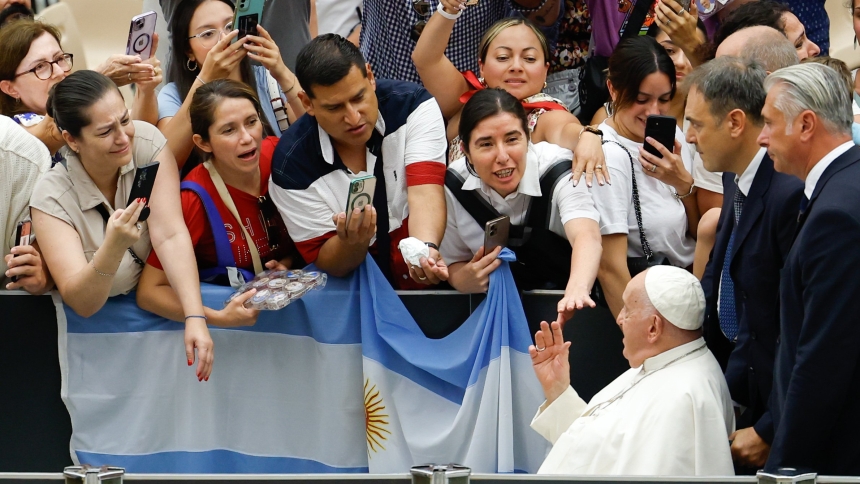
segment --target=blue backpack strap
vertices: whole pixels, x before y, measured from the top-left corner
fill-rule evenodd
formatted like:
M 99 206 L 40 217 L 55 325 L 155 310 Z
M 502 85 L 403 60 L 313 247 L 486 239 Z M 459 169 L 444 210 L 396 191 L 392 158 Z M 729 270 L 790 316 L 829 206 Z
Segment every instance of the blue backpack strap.
M 236 267 L 236 263 L 222 218 L 211 197 L 204 187 L 193 181 L 182 181 L 179 189 L 193 191 L 200 199 L 203 204 L 212 232 L 216 250 L 217 266 L 200 271 L 200 279 L 209 282 L 217 277 L 227 275 L 226 267 Z M 246 281 L 250 281 L 254 276 L 252 272 L 236 268 L 244 276 Z

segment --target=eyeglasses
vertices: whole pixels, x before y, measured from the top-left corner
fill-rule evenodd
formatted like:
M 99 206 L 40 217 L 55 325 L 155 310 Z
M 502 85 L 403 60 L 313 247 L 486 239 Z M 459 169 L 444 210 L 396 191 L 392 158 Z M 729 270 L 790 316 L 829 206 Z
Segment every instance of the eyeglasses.
M 276 223 L 277 210 L 272 201 L 268 196 L 265 195 L 258 198 L 258 206 L 262 219 L 263 224 L 266 228 L 269 247 L 270 250 L 275 250 L 279 248 L 280 236 L 280 228 Z
M 197 34 L 188 37 L 189 40 L 196 38 L 199 39 L 201 46 L 206 47 L 211 47 L 219 40 L 221 35 L 228 35 L 233 31 L 232 23 L 228 23 L 223 28 L 219 29 L 215 28 L 206 30 Z
M 55 64 L 64 72 L 70 72 L 73 66 L 73 54 L 65 53 L 62 56 L 52 61 L 44 61 L 40 62 L 33 68 L 15 75 L 15 78 L 31 73 L 41 80 L 49 80 L 53 74 Z
M 430 2 L 427 0 L 412 0 L 412 9 L 422 18 L 411 27 L 410 38 L 415 42 L 417 42 L 427 23 L 430 17 Z

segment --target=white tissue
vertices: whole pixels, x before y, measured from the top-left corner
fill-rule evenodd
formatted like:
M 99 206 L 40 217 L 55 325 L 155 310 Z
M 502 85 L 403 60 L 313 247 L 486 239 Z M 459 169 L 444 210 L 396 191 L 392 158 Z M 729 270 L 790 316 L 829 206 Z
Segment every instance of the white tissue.
M 408 237 L 400 241 L 398 247 L 406 261 L 414 266 L 420 266 L 420 257 L 429 257 L 429 247 L 422 241 L 414 237 Z

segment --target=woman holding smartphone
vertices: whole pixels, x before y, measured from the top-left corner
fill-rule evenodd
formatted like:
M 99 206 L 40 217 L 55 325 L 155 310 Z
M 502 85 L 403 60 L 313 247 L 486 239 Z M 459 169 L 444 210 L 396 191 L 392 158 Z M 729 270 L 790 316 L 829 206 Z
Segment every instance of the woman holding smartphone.
M 649 115 L 666 115 L 676 92 L 675 66 L 664 48 L 654 38 L 645 36 L 621 41 L 609 59 L 608 83 L 612 106 L 612 115 L 598 127 L 604 135 L 604 151 L 608 168 L 612 172 L 613 185 L 592 191 L 595 205 L 599 213 L 603 250 L 598 277 L 604 296 L 613 315 L 617 316 L 623 305 L 621 297 L 625 287 L 635 273 L 644 269 L 644 257 L 649 265 L 664 263 L 686 268 L 693 264 L 696 229 L 699 217 L 692 172 L 692 157 L 689 150 L 684 149 L 684 135 L 676 125 L 674 146 L 666 147 L 651 138 L 646 139 L 646 125 Z M 662 159 L 647 152 L 643 146 L 646 140 L 662 154 Z
M 23 19 L 4 26 L 0 33 L 0 43 L 3 47 L 3 54 L 0 58 L 0 114 L 11 117 L 47 146 L 52 155 L 56 154 L 65 143 L 52 118 L 47 115 L 46 105 L 50 89 L 67 76 L 73 67 L 74 55 L 64 51 L 60 43 L 61 36 L 57 27 L 37 21 Z M 156 122 L 157 100 L 155 89 L 162 81 L 160 62 L 154 57 L 144 60 L 136 56 L 115 56 L 118 60 L 101 68 L 106 71 L 117 72 L 116 64 L 124 61 L 123 70 L 129 70 L 120 77 L 137 85 L 131 118 Z M 55 162 L 63 160 L 60 155 L 54 155 Z
M 280 128 L 271 100 L 268 77 L 272 77 L 279 87 L 280 104 L 284 105 L 290 123 L 305 112 L 297 94 L 301 89 L 294 74 L 284 64 L 278 48 L 267 31 L 257 25 L 258 35 L 253 35 L 237 40 L 239 30 L 233 30 L 232 24 L 234 4 L 227 0 L 188 0 L 179 3 L 171 24 L 172 39 L 170 81 L 158 94 L 158 127 L 165 135 L 180 167 L 184 166 L 194 146 L 188 112 L 195 90 L 209 82 L 227 78 L 247 84 L 256 90 L 259 99 L 266 100 L 261 104 L 266 134 L 279 136 L 286 127 L 282 121 Z M 257 61 L 260 65 L 251 67 L 251 60 Z
M 466 155 L 451 163 L 446 178 L 447 225 L 440 251 L 449 268 L 449 283 L 462 293 L 487 292 L 490 275 L 501 263 L 497 258 L 501 246 L 486 254 L 483 246 L 486 227 L 477 221 L 482 217 L 472 207 L 474 199 L 483 205 L 490 205 L 497 214 L 509 217 L 512 227 L 508 245 L 526 265 L 513 273 L 521 289 L 564 289 L 565 295 L 558 305 L 559 320 L 562 324 L 575 310 L 594 305 L 589 294 L 596 275 L 601 250 L 597 214 L 590 194 L 584 185 L 572 186 L 570 170 L 571 151 L 549 143 L 531 144 L 526 112 L 515 97 L 501 89 L 485 89 L 475 94 L 465 105 L 459 123 L 460 148 Z
M 194 143 L 204 154 L 206 162 L 190 171 L 183 183 L 182 206 L 185 222 L 190 232 L 202 280 L 226 285 L 231 283 L 235 272 L 228 270 L 223 255 L 218 253 L 219 238 L 230 247 L 229 266 L 244 274 L 247 281 L 263 267 L 281 270 L 303 264 L 278 212 L 268 195 L 272 156 L 277 141 L 275 137 L 263 138 L 260 104 L 255 94 L 246 84 L 223 78 L 206 84 L 195 91 L 190 107 Z M 153 251 L 143 271 L 137 293 L 138 304 L 143 308 L 167 318 L 181 321 L 184 316 L 180 301 L 163 271 L 158 256 Z M 233 300 L 223 310 L 203 309 L 210 324 L 229 327 L 254 324 L 259 311 L 243 308 L 243 303 L 255 294 L 252 290 Z M 219 219 L 213 221 L 213 207 Z
M 199 360 L 197 375 L 200 380 L 209 379 L 213 357 L 213 344 L 206 325 L 190 240 L 180 212 L 178 169 L 162 135 L 153 125 L 132 120 L 118 89 L 110 79 L 93 71 L 78 71 L 53 86 L 47 105 L 48 114 L 55 120 L 69 148 L 64 148 L 67 163 L 55 165 L 36 185 L 30 202 L 34 229 L 38 236 L 44 258 L 65 304 L 82 316 L 88 317 L 100 310 L 109 297 L 128 293 L 136 287 L 145 260 L 153 246 L 169 256 L 164 266 L 181 300 L 185 320 L 185 347 L 189 366 L 193 363 L 196 347 Z M 137 167 L 160 161 L 160 168 L 149 200 L 136 199 L 126 206 Z M 143 223 L 137 219 L 147 203 L 151 208 L 151 216 Z

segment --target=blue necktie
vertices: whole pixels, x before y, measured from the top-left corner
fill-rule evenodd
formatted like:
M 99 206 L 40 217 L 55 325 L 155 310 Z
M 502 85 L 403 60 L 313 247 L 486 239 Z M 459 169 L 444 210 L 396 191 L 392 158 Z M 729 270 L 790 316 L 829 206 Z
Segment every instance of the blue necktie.
M 734 224 L 726 251 L 721 274 L 721 279 L 719 305 L 720 312 L 719 316 L 720 326 L 723 333 L 730 341 L 735 342 L 737 338 L 739 327 L 736 309 L 733 282 L 730 273 L 729 268 L 732 255 L 736 231 L 746 196 L 742 193 L 740 189 L 736 188 L 735 195 L 733 200 L 734 218 Z

